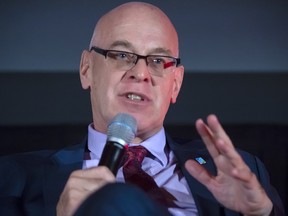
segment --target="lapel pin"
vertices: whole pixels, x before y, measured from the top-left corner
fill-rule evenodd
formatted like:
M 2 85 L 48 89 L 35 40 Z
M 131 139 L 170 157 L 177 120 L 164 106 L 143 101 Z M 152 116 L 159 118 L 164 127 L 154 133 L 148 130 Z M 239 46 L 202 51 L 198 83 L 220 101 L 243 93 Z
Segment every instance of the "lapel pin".
M 201 165 L 206 163 L 206 162 L 202 157 L 198 157 L 194 159 L 196 160 L 200 165 L 201 163 Z

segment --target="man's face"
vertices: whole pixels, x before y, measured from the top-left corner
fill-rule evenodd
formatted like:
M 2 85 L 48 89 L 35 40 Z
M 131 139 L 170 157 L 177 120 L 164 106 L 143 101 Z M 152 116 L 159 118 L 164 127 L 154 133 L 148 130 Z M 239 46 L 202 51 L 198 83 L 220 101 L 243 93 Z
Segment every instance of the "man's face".
M 80 72 L 87 71 L 81 74 L 82 87 L 86 88 L 90 88 L 94 126 L 98 131 L 106 132 L 107 125 L 114 116 L 119 113 L 128 113 L 136 118 L 138 130 L 137 136 L 141 141 L 149 137 L 158 131 L 162 127 L 165 116 L 171 102 L 175 102 L 181 86 L 183 75 L 183 67 L 174 68 L 162 76 L 151 75 L 145 60 L 140 59 L 134 67 L 127 71 L 120 70 L 112 65 L 108 58 L 100 54 L 93 51 L 90 52 L 84 51 L 82 58 L 82 66 L 86 62 L 89 66 L 80 68 Z M 142 55 L 159 55 L 178 56 L 178 51 L 177 36 L 172 27 L 156 19 L 148 19 L 146 15 L 143 21 L 140 13 L 137 19 L 137 16 L 132 19 L 129 15 L 125 16 L 119 16 L 115 19 L 103 22 L 98 29 L 99 33 L 93 43 L 93 45 L 105 49 L 109 49 L 132 52 Z

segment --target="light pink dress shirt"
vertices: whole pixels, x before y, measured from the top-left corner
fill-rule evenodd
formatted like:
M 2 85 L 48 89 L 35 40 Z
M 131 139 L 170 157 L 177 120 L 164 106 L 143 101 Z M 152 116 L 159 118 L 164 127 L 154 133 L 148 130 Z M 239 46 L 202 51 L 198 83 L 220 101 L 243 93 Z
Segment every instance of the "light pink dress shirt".
M 173 195 L 176 199 L 175 203 L 178 207 L 168 209 L 171 214 L 177 216 L 191 216 L 198 215 L 194 200 L 189 188 L 188 184 L 179 168 L 176 165 L 176 159 L 172 151 L 165 152 L 166 138 L 163 127 L 158 133 L 146 140 L 141 143 L 153 156 L 153 158 L 149 157 L 145 157 L 142 164 L 142 169 L 146 172 L 153 177 L 158 186 L 163 188 Z M 84 169 L 98 165 L 100 158 L 106 142 L 107 137 L 106 134 L 101 133 L 92 128 L 92 123 L 88 128 L 88 148 L 90 151 L 91 160 L 84 160 L 83 165 L 83 169 Z M 122 166 L 118 171 L 116 178 L 116 182 L 125 182 L 123 175 Z M 129 146 L 138 145 L 136 144 L 129 144 Z

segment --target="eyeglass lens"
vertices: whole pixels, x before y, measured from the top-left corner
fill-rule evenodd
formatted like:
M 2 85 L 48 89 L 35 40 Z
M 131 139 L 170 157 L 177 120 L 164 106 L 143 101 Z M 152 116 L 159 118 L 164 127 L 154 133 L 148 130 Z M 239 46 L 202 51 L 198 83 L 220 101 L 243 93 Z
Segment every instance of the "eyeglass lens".
M 116 51 L 108 51 L 107 53 L 107 57 L 112 60 L 114 60 L 114 65 L 117 69 L 122 70 L 131 70 L 137 63 L 139 59 L 145 59 L 147 65 L 151 74 L 158 75 L 163 75 L 164 71 L 173 66 L 177 63 L 175 61 L 173 58 L 158 56 L 140 56 L 136 54 L 126 52 Z

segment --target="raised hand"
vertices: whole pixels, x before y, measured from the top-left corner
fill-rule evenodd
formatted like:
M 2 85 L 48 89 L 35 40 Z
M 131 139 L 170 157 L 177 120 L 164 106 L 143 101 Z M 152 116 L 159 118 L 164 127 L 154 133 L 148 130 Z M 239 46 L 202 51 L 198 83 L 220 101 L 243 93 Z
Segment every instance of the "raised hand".
M 193 160 L 188 160 L 185 164 L 187 171 L 196 179 L 207 187 L 218 201 L 227 208 L 240 212 L 245 215 L 268 215 L 272 212 L 273 205 L 271 201 L 264 190 L 261 186 L 256 177 L 250 170 L 241 157 L 235 149 L 230 139 L 222 127 L 215 115 L 209 115 L 207 118 L 207 124 L 204 123 L 202 119 L 196 120 L 196 128 L 212 157 L 217 168 L 217 175 L 215 176 L 211 175 L 205 168 Z

